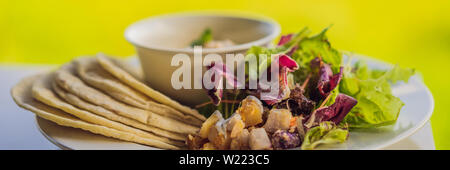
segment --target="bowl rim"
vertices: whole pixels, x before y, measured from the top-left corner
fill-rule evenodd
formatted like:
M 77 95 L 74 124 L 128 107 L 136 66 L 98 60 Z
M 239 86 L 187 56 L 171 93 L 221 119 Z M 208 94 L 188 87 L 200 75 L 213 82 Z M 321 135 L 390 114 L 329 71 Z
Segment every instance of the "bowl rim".
M 126 28 L 124 34 L 126 40 L 137 48 L 141 48 L 153 50 L 172 52 L 181 53 L 185 53 L 194 54 L 194 48 L 178 48 L 166 47 L 147 45 L 140 44 L 133 40 L 133 39 L 130 35 L 134 28 L 141 24 L 158 20 L 170 18 L 183 17 L 226 17 L 230 18 L 251 20 L 270 25 L 274 29 L 269 34 L 257 40 L 241 44 L 220 48 L 203 48 L 201 53 L 222 53 L 238 51 L 246 50 L 254 46 L 261 46 L 270 42 L 281 34 L 281 29 L 279 24 L 274 20 L 270 18 L 263 16 L 258 15 L 254 16 L 243 16 L 238 14 L 224 13 L 197 12 L 196 12 L 180 12 L 182 13 L 163 14 L 150 17 L 139 20 L 133 23 Z

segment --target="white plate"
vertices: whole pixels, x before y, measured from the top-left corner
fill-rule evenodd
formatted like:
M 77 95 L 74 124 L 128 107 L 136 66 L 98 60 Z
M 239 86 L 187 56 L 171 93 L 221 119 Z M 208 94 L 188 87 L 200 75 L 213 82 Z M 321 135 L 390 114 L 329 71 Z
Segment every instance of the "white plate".
M 352 150 L 367 149 L 382 149 L 395 143 L 411 135 L 421 128 L 431 117 L 434 107 L 434 101 L 431 93 L 427 87 L 423 84 L 420 77 L 417 75 L 411 78 L 408 84 L 401 83 L 393 86 L 393 93 L 401 99 L 405 104 L 400 113 L 397 123 L 391 126 L 369 131 L 351 131 L 348 140 L 342 144 L 321 146 L 319 149 L 348 149 Z M 109 150 L 132 149 L 155 149 L 155 148 L 119 140 L 94 134 L 78 129 L 60 126 L 52 122 L 36 117 L 37 125 L 44 136 L 50 141 L 62 149 L 70 149 L 81 150 L 92 149 Z M 376 60 L 364 57 L 358 56 L 358 58 L 367 60 L 369 67 L 374 68 L 386 68 L 390 65 Z M 136 59 L 132 59 L 132 63 L 137 64 Z

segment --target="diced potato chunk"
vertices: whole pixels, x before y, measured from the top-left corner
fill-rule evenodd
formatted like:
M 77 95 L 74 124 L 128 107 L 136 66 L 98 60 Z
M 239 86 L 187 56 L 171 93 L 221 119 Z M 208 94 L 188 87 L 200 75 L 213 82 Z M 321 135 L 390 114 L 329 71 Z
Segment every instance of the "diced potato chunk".
M 286 109 L 272 109 L 269 114 L 265 125 L 264 126 L 265 130 L 270 133 L 273 133 L 278 130 L 288 130 L 290 126 L 290 122 L 292 117 L 292 115 L 290 111 Z
M 243 121 L 241 120 L 237 122 L 236 122 L 233 127 L 230 133 L 230 137 L 232 138 L 236 138 L 244 129 L 245 125 Z
M 230 149 L 233 150 L 248 150 L 249 148 L 249 136 L 250 134 L 248 130 L 247 129 L 243 129 L 239 135 L 235 138 L 233 138 L 230 145 Z
M 241 114 L 234 113 L 231 117 L 227 119 L 227 123 L 226 128 L 227 126 L 227 131 L 231 131 L 234 126 L 238 121 L 242 121 L 242 119 L 240 115 Z
M 245 123 L 242 120 L 240 114 L 235 114 L 230 117 L 226 126 L 228 132 L 230 132 L 230 137 L 232 138 L 236 138 L 242 131 L 245 127 Z
M 271 142 L 264 128 L 255 128 L 250 132 L 249 141 L 249 145 L 252 150 L 270 150 L 272 149 Z
M 241 102 L 241 106 L 238 108 L 237 112 L 241 115 L 242 119 L 244 122 L 246 127 L 253 126 L 263 122 L 262 116 L 263 112 L 263 108 L 262 104 L 260 100 L 253 96 L 248 96 Z
M 218 111 L 215 111 L 202 125 L 202 126 L 199 132 L 199 136 L 202 138 L 207 138 L 209 133 L 211 129 L 219 120 L 223 120 L 222 114 Z
M 208 140 L 216 146 L 220 147 L 225 141 L 225 134 L 218 129 L 217 128 L 216 126 L 212 126 L 209 133 L 207 139 L 208 137 Z
M 228 149 L 231 141 L 230 134 L 226 132 L 226 128 L 224 125 L 225 121 L 224 120 L 220 120 L 214 125 L 216 126 L 212 126 L 208 135 L 208 139 L 216 148 L 221 150 Z

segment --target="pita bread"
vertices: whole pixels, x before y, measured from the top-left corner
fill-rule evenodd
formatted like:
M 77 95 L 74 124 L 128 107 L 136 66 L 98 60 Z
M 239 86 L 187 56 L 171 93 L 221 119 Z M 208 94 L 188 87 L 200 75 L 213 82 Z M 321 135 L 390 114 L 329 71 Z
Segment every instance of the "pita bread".
M 202 125 L 202 121 L 188 115 L 185 115 L 179 111 L 164 105 L 157 103 L 153 101 L 145 95 L 135 90 L 124 84 L 118 80 L 105 70 L 103 69 L 95 58 L 78 58 L 75 62 L 77 72 L 81 79 L 88 84 L 108 94 L 115 99 L 136 107 L 150 111 L 160 115 L 173 118 L 182 121 L 186 123 L 191 124 L 198 126 Z
M 88 86 L 77 77 L 74 74 L 74 63 L 70 63 L 65 65 L 56 71 L 55 81 L 60 87 L 68 92 L 73 94 L 88 102 L 98 106 L 104 107 L 104 108 L 123 116 L 134 119 L 141 122 L 145 124 L 151 125 L 166 130 L 173 132 L 187 134 L 191 134 L 196 132 L 199 128 L 184 123 L 170 118 L 159 115 L 149 111 L 131 107 L 112 98 L 95 89 Z
M 136 128 L 151 132 L 157 135 L 171 139 L 176 140 L 183 141 L 186 139 L 185 135 L 164 130 L 148 125 L 142 123 L 132 119 L 116 114 L 104 108 L 99 106 L 93 105 L 79 98 L 79 97 L 67 92 L 62 89 L 53 81 L 52 86 L 57 95 L 69 103 L 75 106 L 80 108 L 102 116 L 108 119 L 122 123 Z
M 121 81 L 130 86 L 143 93 L 147 95 L 154 100 L 162 104 L 164 104 L 196 118 L 203 121 L 207 119 L 197 111 L 186 106 L 184 106 L 161 93 L 149 87 L 137 78 L 127 72 L 127 70 L 132 66 L 126 66 L 124 63 L 126 62 L 121 62 L 117 60 L 109 58 L 102 54 L 97 55 L 97 59 L 101 66 L 110 73 Z
M 60 125 L 69 127 L 78 128 L 97 134 L 103 135 L 105 136 L 123 140 L 157 147 L 167 149 L 178 149 L 178 147 L 173 146 L 157 140 L 146 138 L 127 132 L 120 131 L 115 129 L 104 126 L 94 124 L 87 122 L 75 117 L 68 114 L 61 110 L 59 110 L 44 104 L 32 98 L 32 85 L 34 81 L 42 77 L 42 75 L 35 76 L 31 76 L 24 79 L 14 86 L 11 91 L 11 94 L 15 102 L 21 107 L 28 110 L 32 111 L 40 117 L 56 123 Z

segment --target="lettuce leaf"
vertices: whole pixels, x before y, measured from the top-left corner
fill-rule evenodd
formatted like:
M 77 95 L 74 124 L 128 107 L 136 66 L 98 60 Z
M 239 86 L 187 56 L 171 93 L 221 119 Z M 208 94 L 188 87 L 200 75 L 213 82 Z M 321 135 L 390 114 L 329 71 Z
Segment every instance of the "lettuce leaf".
M 248 70 L 248 63 L 246 63 L 246 74 L 253 74 L 257 73 L 262 74 L 270 65 L 272 61 L 272 55 L 276 56 L 284 54 L 290 56 L 296 51 L 299 42 L 301 42 L 309 33 L 309 28 L 305 28 L 296 34 L 289 34 L 281 37 L 279 41 L 277 46 L 270 48 L 258 46 L 253 46 L 247 51 L 246 55 L 245 60 L 248 61 L 253 57 L 257 57 L 255 59 L 259 62 L 258 67 L 258 69 L 256 73 L 255 71 L 251 72 Z M 259 57 L 261 56 L 259 55 L 265 55 L 266 57 L 265 61 L 260 61 Z M 253 77 L 258 77 L 260 76 L 254 75 L 250 76 Z
M 247 62 L 245 63 L 246 73 L 250 77 L 260 77 L 260 74 L 264 73 L 270 65 L 271 63 L 272 58 L 271 58 L 273 54 L 282 54 L 285 50 L 286 52 L 286 48 L 282 47 L 274 48 L 269 48 L 257 46 L 252 46 L 247 52 L 246 56 L 245 57 L 245 61 L 251 61 L 251 57 L 255 57 L 256 62 L 258 62 L 258 66 L 256 71 L 251 71 Z M 266 56 L 265 60 L 260 61 L 259 56 L 264 55 Z M 251 74 L 257 74 L 255 75 L 249 75 Z
M 315 149 L 318 145 L 325 144 L 332 144 L 345 142 L 349 134 L 348 129 L 344 128 L 341 128 L 337 126 L 332 122 L 326 121 L 320 123 L 320 125 L 312 128 L 306 133 L 304 140 L 301 146 L 302 151 L 303 150 L 310 150 Z
M 338 86 L 332 91 L 331 91 L 329 95 L 330 95 L 329 100 L 323 105 L 325 106 L 329 106 L 335 103 L 336 99 L 339 94 L 339 86 Z
M 400 81 L 407 82 L 408 82 L 409 78 L 415 74 L 415 70 L 413 69 L 406 68 L 402 68 L 398 66 L 395 66 L 393 69 L 385 73 L 386 79 L 392 83 L 394 84 Z
M 382 70 L 370 70 L 363 61 L 359 61 L 355 65 L 353 69 L 345 69 L 343 79 L 340 85 L 340 92 L 351 96 L 357 99 L 358 103 L 344 119 L 343 122 L 348 124 L 350 128 L 374 128 L 394 124 L 397 119 L 401 109 L 405 105 L 399 98 L 392 95 L 391 84 L 396 83 L 399 81 L 403 81 L 407 82 L 410 77 L 416 72 L 412 69 L 398 67 L 400 66 L 395 66 L 391 69 L 386 71 Z
M 330 65 L 333 73 L 339 73 L 342 60 L 342 54 L 331 46 L 326 35 L 328 28 L 323 30 L 323 31 L 316 35 L 302 39 L 298 45 L 298 49 L 292 54 L 292 58 L 300 65 L 300 69 L 294 73 L 296 81 L 304 81 L 310 72 L 312 71 L 310 67 L 310 62 L 317 57 L 320 57 L 323 62 Z

